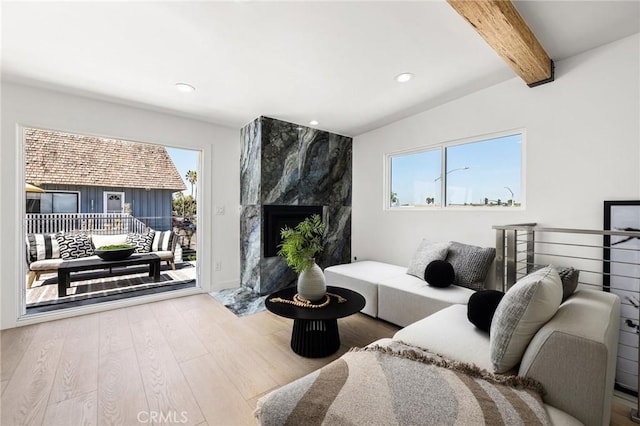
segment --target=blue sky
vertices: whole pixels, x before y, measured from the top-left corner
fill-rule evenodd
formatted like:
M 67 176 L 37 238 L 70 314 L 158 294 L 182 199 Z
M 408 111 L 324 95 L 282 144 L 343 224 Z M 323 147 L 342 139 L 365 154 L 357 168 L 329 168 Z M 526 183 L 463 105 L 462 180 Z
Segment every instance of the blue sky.
M 182 149 L 166 147 L 167 152 L 171 158 L 175 165 L 187 188 L 184 192 L 183 190 L 184 195 L 191 195 L 191 185 L 185 178 L 186 173 L 190 170 L 198 171 L 198 161 L 199 151 L 197 151 Z M 197 185 L 194 185 L 194 196 Z
M 447 146 L 447 195 L 449 204 L 462 204 L 467 203 L 482 204 L 485 197 L 494 202 L 499 199 L 503 202 L 512 198 L 517 202 L 521 202 L 521 134 L 487 140 L 475 143 Z M 392 157 L 391 184 L 392 192 L 397 193 L 400 205 L 425 205 L 427 196 L 435 198 L 435 205 L 441 205 L 441 152 L 439 148 L 433 150 Z

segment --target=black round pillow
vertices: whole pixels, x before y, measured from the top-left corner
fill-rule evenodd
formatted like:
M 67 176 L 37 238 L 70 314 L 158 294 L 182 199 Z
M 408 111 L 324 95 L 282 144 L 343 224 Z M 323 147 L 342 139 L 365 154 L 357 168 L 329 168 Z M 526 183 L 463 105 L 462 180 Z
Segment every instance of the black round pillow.
M 491 324 L 494 314 L 504 294 L 503 292 L 496 290 L 481 290 L 474 293 L 469 299 L 467 316 L 470 322 L 483 331 L 490 332 Z
M 455 277 L 455 273 L 452 265 L 448 262 L 441 260 L 435 260 L 430 262 L 425 269 L 425 281 L 431 286 L 443 288 L 452 284 Z

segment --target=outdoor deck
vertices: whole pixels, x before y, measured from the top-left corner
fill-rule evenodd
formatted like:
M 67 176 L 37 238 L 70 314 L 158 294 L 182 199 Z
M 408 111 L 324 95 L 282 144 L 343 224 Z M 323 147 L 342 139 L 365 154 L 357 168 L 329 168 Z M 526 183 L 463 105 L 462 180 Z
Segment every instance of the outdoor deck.
M 111 273 L 107 270 L 100 271 L 90 271 L 72 274 L 70 286 L 66 297 L 59 298 L 57 292 L 58 284 L 57 274 L 43 274 L 39 280 L 35 281 L 32 288 L 26 290 L 26 303 L 27 309 L 40 308 L 53 305 L 62 305 L 66 303 L 126 294 L 131 295 L 136 292 L 147 291 L 154 289 L 164 291 L 170 286 L 184 286 L 191 283 L 195 286 L 196 282 L 196 261 L 186 261 L 176 264 L 176 270 L 172 270 L 165 264 L 161 266 L 160 282 L 154 282 L 153 277 L 149 277 L 148 268 L 144 266 L 136 266 L 124 268 L 114 268 Z

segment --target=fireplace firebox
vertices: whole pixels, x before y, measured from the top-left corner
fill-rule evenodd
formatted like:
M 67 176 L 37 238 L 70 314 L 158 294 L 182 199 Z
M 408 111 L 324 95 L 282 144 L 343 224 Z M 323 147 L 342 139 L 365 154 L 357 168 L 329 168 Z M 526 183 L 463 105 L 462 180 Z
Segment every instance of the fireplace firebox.
M 277 205 L 263 205 L 264 218 L 263 222 L 264 226 L 263 232 L 264 238 L 264 258 L 277 256 L 278 248 L 282 241 L 280 233 L 281 229 L 285 227 L 293 228 L 308 217 L 317 214 L 323 217 L 323 206 Z

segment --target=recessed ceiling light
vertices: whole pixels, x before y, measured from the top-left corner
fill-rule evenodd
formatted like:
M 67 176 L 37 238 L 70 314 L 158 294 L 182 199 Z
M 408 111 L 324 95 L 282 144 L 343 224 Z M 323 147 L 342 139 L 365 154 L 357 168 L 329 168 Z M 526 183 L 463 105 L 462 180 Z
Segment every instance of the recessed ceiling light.
M 411 73 L 401 73 L 395 77 L 396 81 L 402 83 L 406 82 L 412 79 L 413 78 L 413 74 Z
M 319 123 L 320 122 L 316 120 L 312 120 L 308 123 L 313 126 L 317 126 Z
M 182 92 L 193 92 L 196 90 L 195 87 L 189 84 L 185 83 L 176 83 L 175 85 L 176 89 Z

